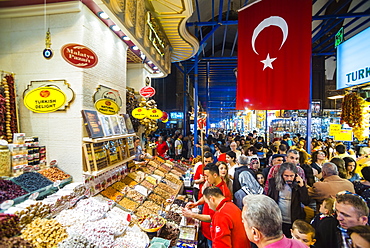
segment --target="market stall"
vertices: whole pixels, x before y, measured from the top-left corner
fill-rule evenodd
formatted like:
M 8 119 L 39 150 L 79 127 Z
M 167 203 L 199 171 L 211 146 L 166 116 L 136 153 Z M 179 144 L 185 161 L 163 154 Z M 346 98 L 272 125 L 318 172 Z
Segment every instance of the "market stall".
M 103 182 L 102 176 L 92 177 L 86 177 L 85 183 L 71 183 L 71 177 L 65 174 L 58 168 L 48 168 L 39 172 L 25 173 L 21 176 L 0 182 L 3 191 L 6 185 L 10 191 L 28 195 L 11 201 L 2 201 L 1 226 L 3 227 L 0 233 L 2 240 L 0 244 L 16 244 L 8 247 L 17 247 L 20 243 L 27 247 L 128 247 L 133 248 L 158 247 L 158 242 L 166 247 L 196 247 L 197 243 L 198 223 L 193 220 L 188 220 L 181 216 L 181 210 L 189 199 L 184 195 L 180 195 L 183 185 L 182 177 L 188 169 L 186 164 L 166 160 L 156 157 L 139 166 L 132 164 L 128 165 L 126 169 L 116 168 L 105 173 Z M 45 187 L 42 180 L 30 180 L 30 176 L 35 174 L 47 182 Z M 14 182 L 16 186 L 8 186 Z M 42 187 L 42 192 L 36 187 Z

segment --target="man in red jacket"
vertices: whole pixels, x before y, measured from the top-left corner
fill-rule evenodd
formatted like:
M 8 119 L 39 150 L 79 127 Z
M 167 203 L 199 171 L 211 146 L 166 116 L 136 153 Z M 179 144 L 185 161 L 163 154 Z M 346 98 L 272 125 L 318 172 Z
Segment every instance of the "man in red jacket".
M 201 221 L 201 231 L 204 236 L 207 240 L 207 244 L 209 248 L 212 248 L 211 222 L 214 212 L 205 201 L 202 193 L 200 198 L 197 202 L 193 203 L 191 202 L 187 203 L 186 207 L 182 211 L 183 216 L 197 219 Z M 218 187 L 221 191 L 225 197 L 225 201 L 231 201 L 232 196 L 230 191 L 226 183 L 222 179 L 219 175 L 219 171 L 218 166 L 212 163 L 208 163 L 204 168 L 204 175 L 209 185 Z M 203 209 L 202 214 L 197 214 L 191 211 L 190 209 L 200 205 L 203 205 Z
M 215 213 L 213 214 L 212 219 L 211 233 L 212 237 L 212 248 L 247 248 L 251 247 L 248 239 L 242 222 L 241 211 L 235 204 L 227 200 L 224 196 L 222 192 L 218 187 L 214 186 L 210 186 L 205 189 L 203 193 L 204 200 Z

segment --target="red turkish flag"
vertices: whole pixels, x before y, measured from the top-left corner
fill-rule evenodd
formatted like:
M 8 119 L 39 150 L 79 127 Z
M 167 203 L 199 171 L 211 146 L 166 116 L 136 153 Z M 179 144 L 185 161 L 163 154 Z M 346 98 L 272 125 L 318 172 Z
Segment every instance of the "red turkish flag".
M 253 110 L 286 110 L 309 109 L 311 49 L 311 34 L 312 0 L 262 0 L 247 7 L 239 12 L 238 23 L 238 63 L 236 108 L 240 110 L 247 108 Z

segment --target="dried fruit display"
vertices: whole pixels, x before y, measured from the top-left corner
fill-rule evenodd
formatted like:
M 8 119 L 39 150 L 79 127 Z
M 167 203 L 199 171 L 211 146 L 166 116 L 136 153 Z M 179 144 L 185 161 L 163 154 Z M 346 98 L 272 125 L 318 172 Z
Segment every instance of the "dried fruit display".
M 353 128 L 354 135 L 360 142 L 367 138 L 369 134 L 368 130 L 369 126 L 368 119 L 368 113 L 367 108 L 369 104 L 355 92 L 346 94 L 342 102 L 341 124 L 345 123 L 349 125 L 349 126 Z
M 0 204 L 7 200 L 15 199 L 15 198 L 19 197 L 28 193 L 28 192 L 24 190 L 18 185 L 9 180 L 6 180 L 0 179 Z
M 107 189 L 103 190 L 100 194 L 114 201 L 119 201 L 123 198 L 123 194 L 118 191 L 112 187 L 108 187 Z
M 184 173 L 179 171 L 175 169 L 172 169 L 170 172 L 175 175 L 179 177 L 181 177 Z
M 37 218 L 24 229 L 21 236 L 23 238 L 26 240 L 31 241 L 33 245 L 37 248 L 57 247 L 57 244 L 62 241 L 68 237 L 66 230 L 59 222 L 54 219 L 43 219 Z
M 22 237 L 18 236 L 17 237 L 5 238 L 4 237 L 1 241 L 0 239 L 0 247 L 13 248 L 33 248 L 34 246 L 29 242 L 23 239 Z
M 128 210 L 133 211 L 139 206 L 139 203 L 137 203 L 125 197 L 126 198 L 124 198 L 119 202 L 119 206 L 120 205 L 124 208 Z
M 139 185 L 141 185 L 149 190 L 153 190 L 154 189 L 154 185 L 151 183 L 145 180 Z
M 54 182 L 59 180 L 63 180 L 71 177 L 67 174 L 61 170 L 55 167 L 51 167 L 38 171 L 38 172 L 50 180 Z
M 2 88 L 4 89 L 2 97 L 0 100 L 0 114 L 4 117 L 4 110 L 5 112 L 5 118 L 0 119 L 0 136 L 5 139 L 10 143 L 12 143 L 13 137 L 13 133 L 18 133 L 18 127 L 17 122 L 18 122 L 16 106 L 16 99 L 14 79 L 14 74 L 8 74 L 3 77 L 1 84 Z
M 346 94 L 342 102 L 342 104 L 341 123 L 347 123 L 350 127 L 354 127 L 361 126 L 362 118 L 362 104 L 364 101 L 357 93 L 353 92 L 354 93 Z
M 163 183 L 159 183 L 157 187 L 171 194 L 172 195 L 176 195 L 178 192 L 178 190 L 170 187 L 169 185 Z
M 153 210 L 147 208 L 143 206 L 141 206 L 137 208 L 134 213 L 136 214 L 134 215 L 141 217 L 145 215 L 151 214 L 155 214 L 155 211 L 151 211 Z
M 180 232 L 179 227 L 176 223 L 168 221 L 167 221 L 165 225 L 161 229 L 159 237 L 161 237 L 168 240 L 172 240 L 171 241 L 170 247 L 174 247 L 179 236 Z
M 153 201 L 157 204 L 160 205 L 165 203 L 166 201 L 167 200 L 162 197 L 154 193 L 151 193 L 148 198 L 149 199 Z
M 168 174 L 164 177 L 167 179 L 172 182 L 177 184 L 179 185 L 183 184 L 182 183 L 181 179 L 180 181 L 178 177 L 170 173 L 171 174 Z
M 132 187 L 138 184 L 138 183 L 134 181 L 134 180 L 127 176 L 122 180 L 121 181 L 121 182 L 131 187 Z
M 26 172 L 17 177 L 13 178 L 14 182 L 30 192 L 35 191 L 50 185 L 53 184 L 51 181 L 40 174 L 36 172 Z
M 144 118 L 139 120 L 140 124 L 143 126 L 144 126 L 145 131 L 145 135 L 148 136 L 152 133 L 156 131 L 158 129 L 157 120 L 150 119 L 146 117 Z M 155 101 L 155 100 L 152 99 L 150 100 L 142 97 L 139 104 L 139 107 L 145 108 L 147 110 L 157 109 L 157 105 Z
M 135 132 L 137 132 L 139 128 L 140 124 L 139 120 L 131 116 L 132 110 L 138 107 L 139 107 L 139 101 L 136 97 L 133 89 L 131 90 L 128 88 L 126 92 L 126 112 L 129 113 L 131 121 L 133 125 Z
M 19 218 L 19 223 L 22 228 L 33 221 L 34 219 L 39 218 L 44 218 L 50 215 L 50 206 L 48 205 L 43 204 L 40 202 L 31 205 L 26 208 L 25 209 L 15 213 Z
M 164 218 L 158 215 L 150 214 L 152 215 L 145 216 L 138 220 L 139 226 L 145 231 L 153 232 L 158 230 L 162 227 L 163 227 L 166 222 Z
M 120 192 L 124 194 L 127 193 L 128 190 L 130 189 L 129 186 L 121 182 L 117 182 L 113 184 L 112 187 Z
M 3 239 L 4 237 L 8 237 L 8 238 L 16 235 L 19 234 L 21 229 L 20 230 L 19 220 L 18 216 L 12 214 L 8 214 L 0 213 L 0 227 L 1 225 L 0 232 L 0 239 Z
M 145 200 L 145 196 L 141 194 L 135 190 L 134 189 L 130 189 L 125 196 L 137 202 L 141 203 Z
M 144 207 L 151 210 L 152 211 L 159 212 L 157 211 L 161 210 L 161 207 L 157 204 L 150 200 L 146 200 L 142 205 Z
M 163 190 L 164 189 L 162 189 L 158 187 L 156 187 L 153 192 L 161 196 L 166 199 L 169 199 L 171 197 L 171 193 L 168 192 Z

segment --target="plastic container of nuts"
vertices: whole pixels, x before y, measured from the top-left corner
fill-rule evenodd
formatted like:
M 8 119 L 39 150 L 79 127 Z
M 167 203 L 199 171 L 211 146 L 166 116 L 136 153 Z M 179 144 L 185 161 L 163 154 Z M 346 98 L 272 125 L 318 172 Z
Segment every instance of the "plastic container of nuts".
M 138 220 L 139 227 L 144 231 L 147 232 L 155 232 L 162 228 L 166 222 L 166 220 L 162 217 L 158 215 L 150 214 L 151 215 L 147 215 L 139 219 Z

